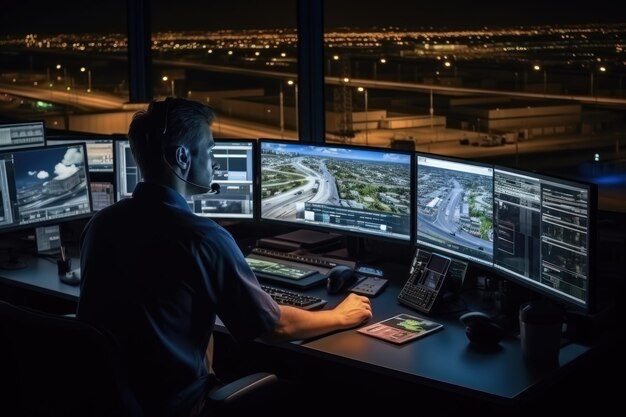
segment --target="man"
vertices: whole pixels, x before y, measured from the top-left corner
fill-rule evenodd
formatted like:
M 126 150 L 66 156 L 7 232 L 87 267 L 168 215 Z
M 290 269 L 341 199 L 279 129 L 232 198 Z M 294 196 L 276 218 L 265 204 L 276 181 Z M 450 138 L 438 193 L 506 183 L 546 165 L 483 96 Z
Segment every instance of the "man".
M 217 314 L 236 340 L 242 342 L 258 338 L 271 342 L 310 338 L 327 332 L 353 327 L 372 317 L 369 299 L 351 294 L 334 309 L 314 312 L 278 305 L 262 290 L 231 235 L 212 220 L 195 216 L 183 196 L 209 192 L 215 168 L 212 153 L 213 141 L 211 125 L 215 115 L 211 108 L 196 102 L 177 98 L 169 98 L 164 101 L 151 103 L 146 111 L 138 112 L 132 120 L 128 133 L 131 149 L 143 176 L 132 196 L 100 211 L 87 224 L 81 239 L 81 295 L 76 316 L 111 332 L 117 339 L 127 356 L 132 386 L 147 416 L 186 416 L 202 412 L 203 398 L 216 381 L 203 362 Z

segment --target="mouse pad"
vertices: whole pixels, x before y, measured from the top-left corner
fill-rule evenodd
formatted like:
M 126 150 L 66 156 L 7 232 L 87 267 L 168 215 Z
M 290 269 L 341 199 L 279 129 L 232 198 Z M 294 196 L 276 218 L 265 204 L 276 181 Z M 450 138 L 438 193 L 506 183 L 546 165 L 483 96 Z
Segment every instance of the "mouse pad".
M 426 335 L 442 328 L 442 324 L 427 320 L 423 318 L 406 314 L 401 314 L 396 316 L 356 330 L 363 334 L 378 338 L 398 344 L 404 343 Z

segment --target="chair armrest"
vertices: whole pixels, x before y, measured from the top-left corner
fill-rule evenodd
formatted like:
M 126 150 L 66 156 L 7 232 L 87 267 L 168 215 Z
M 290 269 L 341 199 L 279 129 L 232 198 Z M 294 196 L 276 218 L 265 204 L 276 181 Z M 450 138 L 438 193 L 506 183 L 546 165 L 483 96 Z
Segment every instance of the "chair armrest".
M 209 397 L 210 401 L 217 404 L 226 405 L 236 402 L 257 391 L 263 388 L 269 387 L 277 381 L 276 375 L 264 372 L 259 372 L 238 379 L 220 387 L 210 393 Z

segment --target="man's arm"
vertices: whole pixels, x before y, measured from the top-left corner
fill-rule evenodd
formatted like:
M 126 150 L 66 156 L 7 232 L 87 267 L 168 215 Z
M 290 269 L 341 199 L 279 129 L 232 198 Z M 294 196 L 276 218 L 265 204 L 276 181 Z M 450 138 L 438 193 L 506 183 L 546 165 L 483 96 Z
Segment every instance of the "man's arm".
M 372 317 L 371 305 L 369 298 L 350 293 L 343 301 L 332 310 L 310 311 L 288 306 L 281 305 L 279 322 L 275 328 L 261 337 L 262 340 L 273 343 L 291 340 L 305 339 L 321 335 L 332 331 L 350 328 L 360 324 Z

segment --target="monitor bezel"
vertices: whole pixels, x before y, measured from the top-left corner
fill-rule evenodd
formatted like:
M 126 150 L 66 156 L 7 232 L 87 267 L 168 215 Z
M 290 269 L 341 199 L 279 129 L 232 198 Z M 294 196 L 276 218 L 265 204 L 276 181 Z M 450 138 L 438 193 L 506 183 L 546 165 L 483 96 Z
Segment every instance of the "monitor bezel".
M 496 170 L 508 171 L 516 175 L 529 177 L 537 180 L 541 183 L 550 182 L 572 187 L 582 187 L 588 190 L 588 217 L 587 240 L 588 250 L 587 254 L 588 264 L 588 270 L 586 300 L 582 302 L 575 298 L 566 296 L 561 292 L 542 285 L 531 279 L 522 277 L 497 265 L 494 252 L 494 263 L 493 270 L 503 278 L 530 290 L 535 294 L 553 301 L 587 313 L 592 313 L 596 311 L 597 305 L 596 295 L 598 278 L 596 264 L 597 223 L 598 209 L 598 185 L 590 182 L 556 175 L 548 174 L 501 165 L 494 165 L 494 193 L 495 191 L 495 176 Z M 494 196 L 494 218 L 495 216 L 495 194 Z M 544 202 L 540 201 L 542 208 Z
M 437 251 L 451 257 L 475 264 L 483 268 L 493 268 L 493 250 L 491 261 L 477 258 L 473 256 L 456 251 L 454 251 L 442 246 L 438 246 L 427 242 L 418 242 L 420 236 L 419 229 L 419 208 L 418 200 L 420 191 L 419 176 L 419 157 L 431 158 L 454 163 L 465 164 L 476 167 L 491 169 L 492 173 L 491 189 L 492 195 L 492 223 L 493 221 L 493 164 L 476 161 L 468 158 L 454 157 L 443 155 L 424 152 L 415 152 L 415 165 L 413 173 L 415 177 L 415 185 L 416 189 L 413 200 L 414 210 L 414 245 L 419 248 L 423 248 L 432 251 Z
M 412 174 L 415 167 L 414 151 L 392 149 L 388 148 L 347 144 L 309 142 L 294 140 L 267 138 L 261 138 L 258 140 L 257 173 L 257 210 L 259 223 L 272 224 L 289 227 L 296 229 L 302 229 L 318 231 L 352 237 L 370 239 L 409 246 L 413 244 L 414 240 L 415 219 L 412 211 L 413 207 L 413 201 L 415 197 L 415 182 Z M 284 144 L 291 145 L 324 147 L 329 148 L 346 148 L 364 151 L 391 153 L 406 155 L 409 159 L 410 179 L 410 206 L 408 238 L 404 239 L 398 237 L 358 231 L 357 230 L 338 227 L 327 226 L 322 224 L 300 223 L 289 221 L 265 218 L 262 215 L 262 189 L 261 176 L 262 148 L 264 143 Z
M 86 156 L 84 160 L 85 177 L 89 207 L 89 211 L 85 213 L 76 214 L 69 216 L 28 223 L 15 223 L 8 225 L 0 226 L 0 234 L 29 229 L 34 229 L 41 226 L 58 225 L 69 222 L 91 218 L 94 214 L 92 196 L 90 191 L 91 182 L 89 177 L 88 164 Z M 86 145 L 83 143 L 69 144 L 49 145 L 34 147 L 18 148 L 6 151 L 0 151 L 0 154 L 12 153 L 11 154 L 31 151 L 44 150 L 54 148 L 66 148 L 78 146 L 82 148 L 83 155 L 86 155 Z M 10 202 L 14 205 L 14 200 Z

